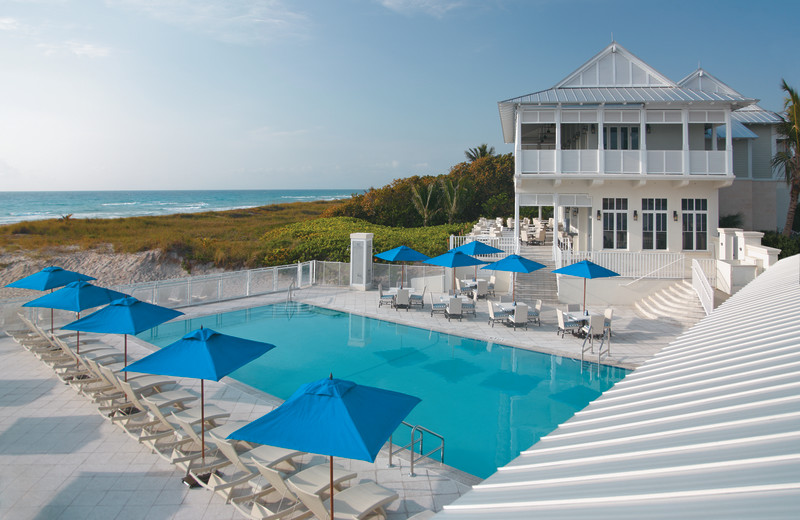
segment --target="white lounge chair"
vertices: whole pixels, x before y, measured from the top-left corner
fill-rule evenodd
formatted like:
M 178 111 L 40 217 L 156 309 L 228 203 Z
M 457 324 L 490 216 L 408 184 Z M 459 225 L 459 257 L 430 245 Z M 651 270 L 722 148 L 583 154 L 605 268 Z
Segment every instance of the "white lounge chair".
M 335 494 L 333 498 L 335 519 L 360 520 L 374 512 L 386 518 L 385 506 L 399 498 L 397 493 L 374 482 L 370 481 L 346 489 Z M 298 497 L 307 508 L 320 520 L 329 520 L 330 499 L 324 502 L 318 495 L 308 492 L 295 485 L 292 481 L 288 481 L 287 485 Z
M 527 330 L 528 318 L 528 305 L 524 303 L 517 303 L 514 309 L 514 313 L 508 317 L 508 324 L 513 326 L 514 330 L 519 326 L 525 327 Z
M 488 295 L 488 281 L 480 279 L 482 280 L 477 280 L 477 286 L 475 291 L 475 295 L 480 299 L 485 299 Z

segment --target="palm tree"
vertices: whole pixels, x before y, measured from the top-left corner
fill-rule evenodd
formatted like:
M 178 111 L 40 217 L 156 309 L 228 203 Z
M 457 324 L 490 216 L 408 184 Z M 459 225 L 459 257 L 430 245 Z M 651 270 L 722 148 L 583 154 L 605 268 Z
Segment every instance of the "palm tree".
M 482 144 L 475 148 L 470 148 L 465 151 L 465 155 L 469 162 L 473 162 L 479 158 L 491 156 L 495 154 L 495 147 L 490 147 L 486 144 Z
M 458 179 L 457 183 L 453 185 L 453 180 L 442 176 L 441 180 L 443 195 L 444 209 L 448 216 L 448 223 L 452 224 L 461 207 L 465 191 L 465 187 L 463 183 L 463 179 Z
M 439 212 L 441 207 L 431 211 L 431 204 L 434 198 L 436 184 L 432 182 L 427 185 L 427 195 L 423 197 L 424 186 L 421 190 L 416 184 L 411 184 L 412 196 L 412 201 L 416 210 L 419 212 L 423 220 L 423 226 L 427 227 L 429 220 Z
M 782 121 L 778 126 L 779 137 L 784 148 L 771 159 L 772 169 L 783 170 L 784 178 L 790 189 L 790 199 L 786 222 L 783 232 L 783 236 L 790 236 L 800 193 L 800 98 L 795 90 L 786 83 L 783 78 L 781 88 L 787 94 L 784 102 L 785 116 L 781 116 Z

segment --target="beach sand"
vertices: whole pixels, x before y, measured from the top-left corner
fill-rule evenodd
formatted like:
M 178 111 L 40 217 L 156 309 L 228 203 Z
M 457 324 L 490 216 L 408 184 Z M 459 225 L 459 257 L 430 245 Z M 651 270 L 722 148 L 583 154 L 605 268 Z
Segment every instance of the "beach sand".
M 0 253 L 0 299 L 41 295 L 38 291 L 4 288 L 6 284 L 34 273 L 48 266 L 58 266 L 66 269 L 80 272 L 96 278 L 95 285 L 109 286 L 185 277 L 190 275 L 182 266 L 179 258 L 154 250 L 131 254 L 115 253 L 111 251 L 89 250 L 75 249 L 28 252 L 10 252 Z M 193 266 L 191 275 L 213 274 L 224 270 L 207 266 Z

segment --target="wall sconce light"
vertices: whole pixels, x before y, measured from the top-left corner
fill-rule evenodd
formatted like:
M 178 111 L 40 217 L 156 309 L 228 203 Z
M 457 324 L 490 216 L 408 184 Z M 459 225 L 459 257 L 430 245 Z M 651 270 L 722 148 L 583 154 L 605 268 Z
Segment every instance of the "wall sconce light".
M 590 125 L 591 130 L 591 134 L 596 134 L 596 125 Z
M 651 126 L 650 124 L 646 124 L 646 133 L 649 134 L 651 133 Z
M 673 221 L 676 222 L 678 221 L 678 213 L 675 209 L 675 211 L 673 211 Z
M 638 215 L 637 210 L 634 210 L 633 215 L 633 220 L 636 221 L 638 220 Z
M 601 220 L 601 211 L 599 210 L 597 210 L 597 215 L 596 217 L 598 221 Z

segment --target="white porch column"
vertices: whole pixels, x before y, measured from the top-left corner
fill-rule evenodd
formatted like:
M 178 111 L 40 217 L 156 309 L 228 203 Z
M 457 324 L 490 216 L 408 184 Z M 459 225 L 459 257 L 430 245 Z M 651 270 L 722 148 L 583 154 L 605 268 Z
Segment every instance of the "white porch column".
M 561 164 L 561 106 L 559 105 L 556 111 L 555 118 L 556 125 L 555 132 L 556 132 L 555 139 L 555 171 L 556 175 L 560 175 L 562 173 Z
M 515 111 L 515 140 L 514 147 L 515 169 L 515 177 L 519 177 L 522 172 L 521 136 L 521 124 L 522 114 L 520 106 L 518 104 Z
M 732 166 L 733 168 L 733 143 L 732 139 L 733 129 L 731 125 L 731 114 L 730 110 L 726 110 L 725 113 L 726 137 L 725 170 L 727 174 L 732 175 L 733 173 Z
M 515 188 L 514 207 L 514 215 L 515 225 L 514 230 L 515 250 L 515 254 L 520 254 L 520 216 L 519 218 L 520 208 L 519 194 Z
M 598 173 L 603 174 L 605 173 L 605 159 L 603 139 L 604 111 L 604 105 L 602 105 L 597 109 L 598 141 Z
M 690 164 L 689 141 L 688 109 L 684 107 L 681 111 L 682 133 L 683 142 L 682 147 L 683 155 L 683 175 L 690 175 Z
M 647 128 L 647 113 L 644 107 L 640 111 L 640 173 L 644 175 L 647 173 L 647 144 L 646 140 Z

